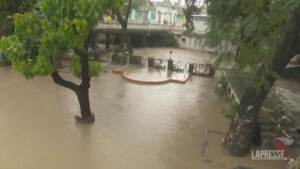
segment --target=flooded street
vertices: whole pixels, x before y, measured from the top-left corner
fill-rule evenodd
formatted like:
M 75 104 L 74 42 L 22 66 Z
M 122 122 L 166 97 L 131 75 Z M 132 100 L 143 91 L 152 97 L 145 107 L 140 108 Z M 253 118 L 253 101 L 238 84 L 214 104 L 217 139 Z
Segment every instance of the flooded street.
M 76 123 L 73 117 L 80 114 L 77 98 L 73 92 L 54 84 L 53 80 L 49 77 L 27 80 L 8 67 L 0 67 L 0 159 L 0 169 L 146 169 L 226 169 L 241 164 L 258 169 L 283 169 L 283 161 L 251 161 L 250 157 L 238 158 L 229 157 L 222 152 L 221 143 L 222 135 L 209 135 L 208 142 L 205 154 L 202 154 L 205 130 L 208 129 L 226 132 L 229 125 L 229 120 L 224 118 L 222 113 L 225 103 L 214 91 L 217 78 L 193 78 L 184 85 L 172 83 L 154 86 L 133 84 L 125 81 L 117 75 L 112 74 L 110 70 L 92 81 L 90 94 L 91 106 L 96 118 L 95 125 L 84 125 Z M 183 57 L 188 61 L 198 60 L 207 62 L 211 59 L 208 54 L 176 49 L 173 57 L 179 60 Z M 134 51 L 140 55 L 159 56 L 168 56 L 170 49 L 141 49 Z M 75 80 L 69 73 L 62 73 L 65 78 Z

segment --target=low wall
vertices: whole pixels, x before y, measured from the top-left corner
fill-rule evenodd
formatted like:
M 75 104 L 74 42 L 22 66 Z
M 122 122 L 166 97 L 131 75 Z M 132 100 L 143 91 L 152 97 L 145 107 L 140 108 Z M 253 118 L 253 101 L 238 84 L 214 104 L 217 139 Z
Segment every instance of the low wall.
M 205 52 L 212 53 L 216 52 L 215 51 L 215 49 L 211 48 L 205 46 L 204 42 L 204 38 L 202 38 L 199 36 L 193 36 L 179 35 L 175 35 L 175 38 L 178 44 L 179 49 L 180 48 L 194 50 Z
M 187 77 L 187 78 L 181 80 L 169 78 L 164 80 L 156 80 L 158 81 L 151 80 L 147 80 L 135 79 L 130 77 L 126 75 L 126 71 L 122 70 L 127 67 L 125 66 L 121 66 L 123 67 L 116 68 L 112 70 L 112 73 L 120 75 L 122 78 L 128 82 L 137 84 L 142 85 L 161 85 L 169 83 L 183 84 L 182 85 L 188 82 L 192 76 L 190 73 Z

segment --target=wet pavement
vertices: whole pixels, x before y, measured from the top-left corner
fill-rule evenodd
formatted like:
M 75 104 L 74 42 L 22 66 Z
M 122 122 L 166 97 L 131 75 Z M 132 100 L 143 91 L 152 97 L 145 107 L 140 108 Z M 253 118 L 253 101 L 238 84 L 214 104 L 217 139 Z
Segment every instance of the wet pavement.
M 174 84 L 169 84 L 154 86 L 146 86 L 129 83 L 108 71 L 99 78 L 92 80 L 90 101 L 92 109 L 96 116 L 96 122 L 92 125 L 83 125 L 75 123 L 73 116 L 79 114 L 79 107 L 76 97 L 73 92 L 55 85 L 50 77 L 38 78 L 29 81 L 17 74 L 8 67 L 0 67 L 0 131 L 1 135 L 0 144 L 0 168 L 7 169 L 120 169 L 228 169 L 239 164 L 252 167 L 256 169 L 283 169 L 284 162 L 277 161 L 251 161 L 249 157 L 239 158 L 230 157 L 224 154 L 220 145 L 222 137 L 221 135 L 209 135 L 208 143 L 204 157 L 202 153 L 205 130 L 209 129 L 221 131 L 226 131 L 229 124 L 228 120 L 223 117 L 224 102 L 214 91 L 216 83 L 216 78 L 193 78 L 184 85 Z M 65 78 L 75 80 L 69 73 L 62 73 Z

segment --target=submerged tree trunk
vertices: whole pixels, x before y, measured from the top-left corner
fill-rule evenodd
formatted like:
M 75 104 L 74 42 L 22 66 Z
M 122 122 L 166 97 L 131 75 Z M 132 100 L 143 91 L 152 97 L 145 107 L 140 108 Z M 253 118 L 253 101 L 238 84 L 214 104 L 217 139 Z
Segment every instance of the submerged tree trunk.
M 57 84 L 66 88 L 70 89 L 76 93 L 79 103 L 81 112 L 81 116 L 75 116 L 75 118 L 78 122 L 85 123 L 89 124 L 94 122 L 95 120 L 94 114 L 91 111 L 89 99 L 90 78 L 89 73 L 89 66 L 88 49 L 91 39 L 92 35 L 90 32 L 90 34 L 84 45 L 84 49 L 75 49 L 75 53 L 80 56 L 81 72 L 81 83 L 82 84 L 78 85 L 72 82 L 64 80 L 59 74 L 57 70 L 54 71 L 51 75 L 53 79 Z
M 125 42 L 126 46 L 126 47 L 130 54 L 134 53 L 133 52 L 131 40 L 130 35 L 128 31 L 128 21 L 129 17 L 132 7 L 132 0 L 129 0 L 127 5 L 127 9 L 125 15 L 125 17 L 123 17 L 119 9 L 113 9 L 113 13 L 116 15 L 119 22 L 122 28 L 122 35 L 123 45 Z
M 93 123 L 95 120 L 94 114 L 91 112 L 89 98 L 90 78 L 91 80 L 89 73 L 89 67 L 88 48 L 89 44 L 86 44 L 84 49 L 75 49 L 75 53 L 79 55 L 80 56 L 81 70 L 81 79 L 82 81 L 77 90 L 75 91 L 77 95 L 80 104 L 81 112 L 81 117 L 77 116 L 76 115 L 76 120 L 80 122 L 87 123 Z
M 81 117 L 77 116 L 76 119 L 79 121 L 83 120 L 83 122 L 86 121 L 92 122 L 96 119 L 94 119 L 94 115 L 91 111 L 89 99 L 89 88 L 87 87 L 81 87 L 75 92 L 78 98 L 81 112 Z
M 127 28 L 127 24 L 125 28 L 124 26 L 124 29 L 122 25 L 123 38 L 124 42 L 126 43 L 126 47 L 131 55 L 133 52 L 131 40 L 131 38 Z
M 246 90 L 246 92 L 242 98 L 240 105 L 237 110 L 236 115 L 230 126 L 228 133 L 224 140 L 224 147 L 231 155 L 240 156 L 247 154 L 250 150 L 253 143 L 253 139 L 255 134 L 256 122 L 256 117 L 262 106 L 264 101 L 268 94 L 270 89 L 276 80 L 275 76 L 265 72 L 265 66 L 267 65 L 262 65 L 257 71 L 253 81 L 256 82 L 263 78 L 268 82 L 262 86 L 256 87 L 254 83 L 253 85 Z M 283 34 L 284 38 L 279 45 L 272 62 L 271 68 L 275 73 L 280 74 L 284 70 L 286 66 L 295 55 L 300 52 L 299 48 L 300 40 L 299 34 L 300 20 L 300 11 L 296 10 L 294 16 L 291 21 L 290 25 Z

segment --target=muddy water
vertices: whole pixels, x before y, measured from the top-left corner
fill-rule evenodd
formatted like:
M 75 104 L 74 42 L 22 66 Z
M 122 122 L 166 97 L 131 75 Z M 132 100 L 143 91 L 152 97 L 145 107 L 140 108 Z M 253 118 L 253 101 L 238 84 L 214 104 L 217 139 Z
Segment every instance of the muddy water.
M 232 158 L 224 155 L 220 146 L 222 136 L 214 135 L 209 136 L 209 143 L 205 153 L 202 157 L 202 145 L 204 141 L 204 132 L 206 128 L 222 131 L 226 131 L 229 121 L 223 118 L 222 112 L 224 101 L 214 93 L 215 79 L 201 78 L 194 78 L 185 85 L 169 84 L 158 86 L 145 86 L 128 83 L 124 81 L 118 76 L 106 72 L 100 77 L 92 81 L 91 95 L 92 109 L 96 116 L 96 123 L 92 125 L 83 125 L 75 123 L 73 116 L 79 113 L 79 107 L 74 93 L 58 86 L 48 77 L 35 79 L 29 81 L 17 74 L 8 67 L 1 67 L 0 75 L 0 169 L 143 169 L 210 169 L 229 168 L 238 164 L 242 164 L 254 167 L 258 169 L 270 169 L 283 168 L 282 162 L 273 162 L 251 161 L 248 157 L 242 158 Z M 70 74 L 64 72 L 63 76 L 69 79 L 74 80 Z

